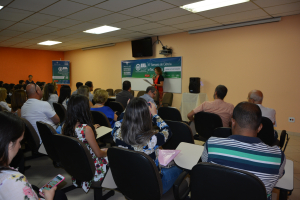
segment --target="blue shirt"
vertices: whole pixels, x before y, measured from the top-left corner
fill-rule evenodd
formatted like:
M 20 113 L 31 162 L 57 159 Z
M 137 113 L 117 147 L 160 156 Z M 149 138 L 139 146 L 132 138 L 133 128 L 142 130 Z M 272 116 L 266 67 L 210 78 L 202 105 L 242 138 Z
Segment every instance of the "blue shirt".
M 113 128 L 115 123 L 114 118 L 114 114 L 115 114 L 113 110 L 110 107 L 106 106 L 102 106 L 104 107 L 95 108 L 91 108 L 91 111 L 99 111 L 105 114 L 108 119 L 110 123 L 112 128 Z

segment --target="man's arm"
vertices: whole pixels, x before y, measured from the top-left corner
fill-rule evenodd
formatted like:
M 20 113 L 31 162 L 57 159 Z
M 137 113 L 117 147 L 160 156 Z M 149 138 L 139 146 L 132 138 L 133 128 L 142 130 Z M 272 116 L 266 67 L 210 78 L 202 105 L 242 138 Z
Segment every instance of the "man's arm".
M 196 114 L 193 109 L 190 113 L 188 113 L 187 117 L 190 121 L 194 121 L 194 115 Z
M 203 108 L 206 102 L 203 102 L 203 103 L 193 110 L 187 115 L 187 117 L 190 121 L 194 121 L 194 116 L 195 114 L 204 110 Z
M 52 120 L 54 124 L 58 124 L 60 121 L 60 119 L 58 115 L 56 114 L 50 119 Z

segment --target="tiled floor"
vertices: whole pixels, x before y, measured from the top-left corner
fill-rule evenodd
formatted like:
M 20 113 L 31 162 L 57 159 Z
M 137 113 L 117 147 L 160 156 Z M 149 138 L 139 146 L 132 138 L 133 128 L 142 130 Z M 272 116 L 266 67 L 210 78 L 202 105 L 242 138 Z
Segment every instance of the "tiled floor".
M 30 169 L 26 170 L 25 174 L 27 178 L 30 183 L 37 186 L 37 187 L 41 187 L 55 176 L 58 174 L 62 174 L 66 179 L 58 186 L 61 188 L 72 184 L 70 175 L 63 170 L 65 169 L 58 168 L 54 168 L 52 164 L 52 160 L 45 156 L 27 161 L 26 160 L 26 165 L 31 165 Z M 286 158 L 294 161 L 294 190 L 292 194 L 289 198 L 289 200 L 296 200 L 300 199 L 300 137 L 292 135 L 290 135 L 290 140 L 285 152 Z M 80 188 L 74 190 L 67 193 L 68 200 L 91 200 L 94 198 L 92 188 L 87 194 Z M 114 196 L 109 199 L 111 200 L 125 200 L 124 196 L 116 191 Z M 197 142 L 198 145 L 202 143 Z

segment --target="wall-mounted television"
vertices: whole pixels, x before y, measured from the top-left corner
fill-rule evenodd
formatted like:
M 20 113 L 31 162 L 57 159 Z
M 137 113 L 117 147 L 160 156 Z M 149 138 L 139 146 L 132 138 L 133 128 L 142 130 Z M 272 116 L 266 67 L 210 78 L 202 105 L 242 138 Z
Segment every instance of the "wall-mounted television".
M 132 49 L 132 56 L 135 57 L 140 57 L 153 56 L 152 42 L 152 38 L 150 37 L 142 39 L 131 41 Z

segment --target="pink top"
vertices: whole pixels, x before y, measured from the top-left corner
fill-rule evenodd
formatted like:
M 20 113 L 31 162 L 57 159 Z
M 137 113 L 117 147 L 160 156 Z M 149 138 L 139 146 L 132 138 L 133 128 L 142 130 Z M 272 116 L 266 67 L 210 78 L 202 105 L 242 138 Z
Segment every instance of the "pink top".
M 227 103 L 220 99 L 216 99 L 213 101 L 206 101 L 204 102 L 199 106 L 193 110 L 196 113 L 203 111 L 206 112 L 217 114 L 221 117 L 223 125 L 223 127 L 229 127 L 229 123 L 231 119 L 234 107 L 233 104 Z

